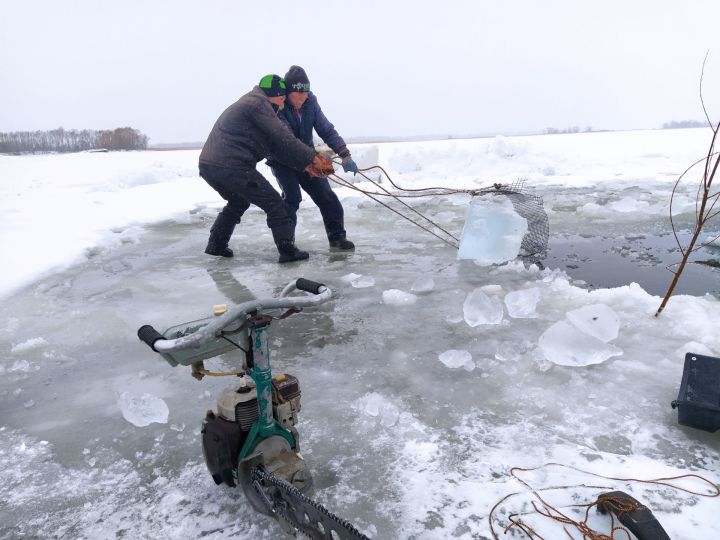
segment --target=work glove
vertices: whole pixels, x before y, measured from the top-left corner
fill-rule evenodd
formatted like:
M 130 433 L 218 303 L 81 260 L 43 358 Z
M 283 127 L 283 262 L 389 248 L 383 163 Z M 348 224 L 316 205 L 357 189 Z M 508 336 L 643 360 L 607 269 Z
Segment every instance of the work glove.
M 355 176 L 359 172 L 356 164 L 350 155 L 342 159 L 342 166 L 345 172 L 352 172 Z
M 330 174 L 334 173 L 334 169 L 331 161 L 320 154 L 315 154 L 313 160 L 304 170 L 312 177 L 319 177 L 323 178 L 328 176 Z

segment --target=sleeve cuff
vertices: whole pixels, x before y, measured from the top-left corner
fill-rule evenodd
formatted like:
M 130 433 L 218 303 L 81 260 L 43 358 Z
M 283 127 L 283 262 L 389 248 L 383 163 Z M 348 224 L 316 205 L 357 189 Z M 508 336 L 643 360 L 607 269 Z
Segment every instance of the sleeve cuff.
M 338 152 L 339 157 L 344 158 L 349 157 L 351 154 L 349 150 L 346 147 L 344 148 Z

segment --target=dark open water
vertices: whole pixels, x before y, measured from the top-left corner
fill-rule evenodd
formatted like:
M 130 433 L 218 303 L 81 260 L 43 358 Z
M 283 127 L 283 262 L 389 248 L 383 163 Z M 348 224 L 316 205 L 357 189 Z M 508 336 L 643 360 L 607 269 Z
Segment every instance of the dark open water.
M 672 234 L 639 234 L 621 236 L 562 235 L 550 237 L 547 257 L 543 262 L 546 267 L 563 269 L 574 279 L 585 281 L 589 288 L 606 288 L 623 286 L 635 281 L 650 294 L 664 296 L 673 278 L 673 274 L 668 268 L 675 269 L 682 256 Z M 686 266 L 674 293 L 701 296 L 708 293 L 720 298 L 720 269 L 697 263 Z M 700 250 L 691 256 L 691 261 L 720 261 L 720 247 L 711 246 Z M 686 232 L 681 239 L 686 246 L 688 236 Z

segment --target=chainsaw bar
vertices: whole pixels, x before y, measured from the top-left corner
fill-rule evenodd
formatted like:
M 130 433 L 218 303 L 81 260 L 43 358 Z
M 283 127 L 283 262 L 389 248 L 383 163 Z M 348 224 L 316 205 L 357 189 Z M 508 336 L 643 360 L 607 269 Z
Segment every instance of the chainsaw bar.
M 284 530 L 295 537 L 300 532 L 314 540 L 370 540 L 367 536 L 358 531 L 350 522 L 340 518 L 329 511 L 322 505 L 306 496 L 297 488 L 262 468 L 258 466 L 252 469 L 250 476 L 250 482 L 270 512 L 277 516 Z

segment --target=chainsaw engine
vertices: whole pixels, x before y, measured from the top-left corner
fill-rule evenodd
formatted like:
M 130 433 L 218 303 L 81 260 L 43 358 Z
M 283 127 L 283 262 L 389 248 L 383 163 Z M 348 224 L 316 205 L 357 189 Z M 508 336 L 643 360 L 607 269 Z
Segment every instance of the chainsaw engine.
M 236 477 L 239 464 L 239 454 L 248 436 L 253 425 L 258 419 L 258 402 L 255 382 L 248 374 L 243 374 L 232 384 L 222 390 L 217 401 L 217 414 L 211 410 L 208 411 L 201 428 L 203 453 L 207 467 L 216 484 L 224 483 L 230 486 L 236 486 Z M 297 444 L 298 434 L 294 427 L 297 422 L 297 414 L 300 410 L 300 392 L 297 378 L 287 374 L 280 374 L 272 377 L 272 400 L 273 416 L 281 426 L 292 433 L 296 442 L 296 448 L 290 449 L 287 441 L 279 451 L 265 451 L 266 443 L 285 441 L 282 437 L 271 437 L 260 443 L 252 454 L 256 460 L 259 456 L 266 461 L 265 466 L 269 469 L 287 468 L 280 463 L 274 465 L 266 462 L 275 458 L 277 454 L 290 452 L 295 458 L 290 461 L 303 461 L 296 453 L 300 450 Z M 288 470 L 290 477 L 285 479 L 290 482 L 299 469 L 305 469 L 303 462 L 301 467 L 295 466 Z M 283 462 L 290 456 L 284 455 Z M 277 438 L 283 441 L 271 441 Z

